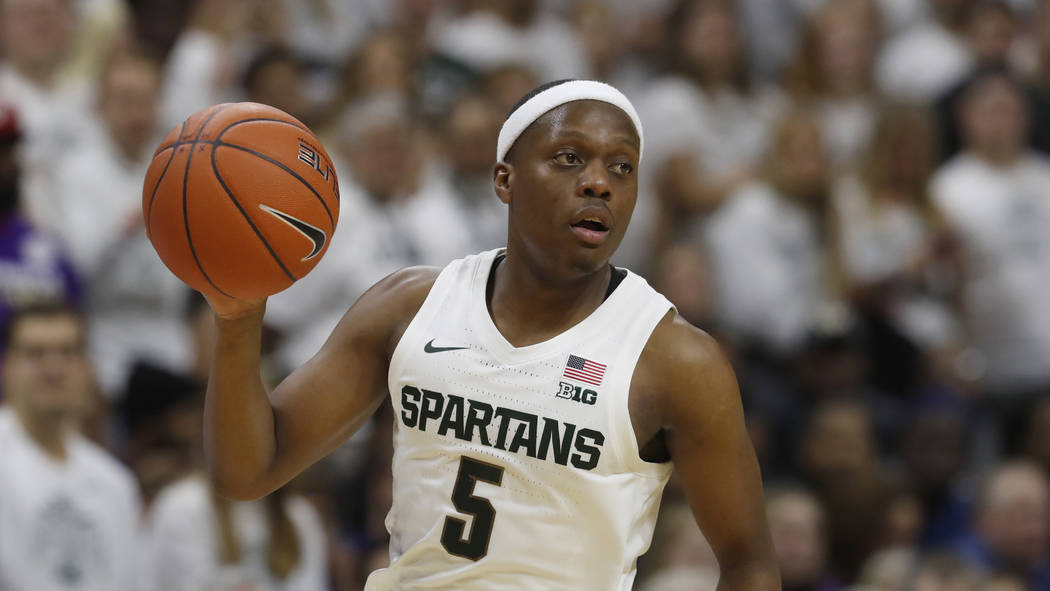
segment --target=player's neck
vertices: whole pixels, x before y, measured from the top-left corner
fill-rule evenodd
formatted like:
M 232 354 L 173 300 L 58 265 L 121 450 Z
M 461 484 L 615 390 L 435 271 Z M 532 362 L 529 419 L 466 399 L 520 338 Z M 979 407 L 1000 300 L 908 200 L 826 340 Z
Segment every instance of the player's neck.
M 65 415 L 46 413 L 33 413 L 18 405 L 12 405 L 13 410 L 23 428 L 36 445 L 40 447 L 43 452 L 54 460 L 63 461 L 67 458 L 66 433 L 69 426 L 69 417 Z
M 487 294 L 488 311 L 495 325 L 508 341 L 518 347 L 539 343 L 554 337 L 582 321 L 594 311 L 604 301 L 611 277 L 611 268 L 607 265 L 595 272 L 570 282 L 557 282 L 543 276 L 525 261 L 508 254 L 506 258 L 492 269 Z

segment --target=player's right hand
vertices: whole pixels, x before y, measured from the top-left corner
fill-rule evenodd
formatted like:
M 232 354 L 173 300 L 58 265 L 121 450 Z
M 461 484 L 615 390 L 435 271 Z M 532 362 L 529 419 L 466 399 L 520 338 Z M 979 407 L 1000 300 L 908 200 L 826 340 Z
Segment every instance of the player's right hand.
M 256 316 L 261 319 L 265 310 L 266 298 L 248 300 L 233 298 L 217 293 L 201 292 L 217 317 L 226 320 L 233 320 Z

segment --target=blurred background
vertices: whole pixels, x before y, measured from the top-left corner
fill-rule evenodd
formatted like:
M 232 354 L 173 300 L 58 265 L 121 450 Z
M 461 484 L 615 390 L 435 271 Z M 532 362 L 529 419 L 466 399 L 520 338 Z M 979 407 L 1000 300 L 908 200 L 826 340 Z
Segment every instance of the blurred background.
M 78 405 L 81 429 L 133 474 L 142 508 L 113 506 L 111 518 L 142 520 L 141 589 L 190 591 L 355 590 L 387 560 L 391 418 L 389 407 L 332 455 L 267 500 L 237 504 L 217 497 L 201 476 L 201 408 L 212 330 L 209 308 L 166 270 L 143 235 L 141 185 L 156 142 L 191 113 L 216 102 L 250 100 L 281 107 L 317 131 L 337 164 L 342 196 L 339 228 L 324 259 L 308 277 L 269 300 L 264 365 L 271 385 L 313 354 L 350 303 L 376 280 L 405 265 L 436 265 L 505 243 L 506 214 L 491 188 L 497 130 L 516 99 L 541 82 L 574 76 L 604 80 L 623 90 L 640 110 L 646 137 L 637 209 L 615 262 L 636 271 L 671 299 L 685 318 L 719 338 L 734 363 L 766 486 L 770 523 L 786 589 L 960 591 L 1050 589 L 1050 159 L 1050 0 L 0 0 L 0 325 L 16 309 L 39 301 L 62 301 L 80 312 L 88 329 L 84 350 L 51 361 L 90 366 L 73 384 L 91 403 Z M 636 590 L 715 590 L 717 566 L 673 480 L 667 489 L 652 550 L 640 560 Z M 31 366 L 4 375 L 4 396 L 32 395 Z M 15 339 L 4 354 L 6 369 L 19 361 Z

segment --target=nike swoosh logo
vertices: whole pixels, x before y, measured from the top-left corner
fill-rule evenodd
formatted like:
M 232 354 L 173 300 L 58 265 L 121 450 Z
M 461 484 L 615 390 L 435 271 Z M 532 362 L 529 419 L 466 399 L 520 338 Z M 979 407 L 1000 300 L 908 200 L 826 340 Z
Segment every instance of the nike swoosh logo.
M 327 239 L 326 233 L 322 230 L 288 214 L 263 204 L 259 204 L 259 208 L 269 213 L 290 226 L 311 241 L 313 248 L 311 252 L 300 260 L 304 262 L 316 257 L 323 249 Z
M 448 351 L 457 350 L 467 349 L 469 347 L 437 347 L 433 346 L 434 339 L 433 339 L 424 345 L 424 353 L 436 353 Z

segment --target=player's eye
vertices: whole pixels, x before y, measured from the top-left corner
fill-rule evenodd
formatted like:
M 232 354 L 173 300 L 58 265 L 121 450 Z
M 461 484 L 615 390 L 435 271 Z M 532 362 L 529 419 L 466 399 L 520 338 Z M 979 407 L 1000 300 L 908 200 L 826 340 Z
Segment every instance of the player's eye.
M 633 170 L 633 166 L 628 163 L 614 163 L 611 168 L 618 174 L 623 175 L 629 175 Z
M 557 154 L 554 158 L 555 162 L 564 165 L 573 165 L 580 164 L 582 161 L 575 153 L 571 152 L 562 152 Z

